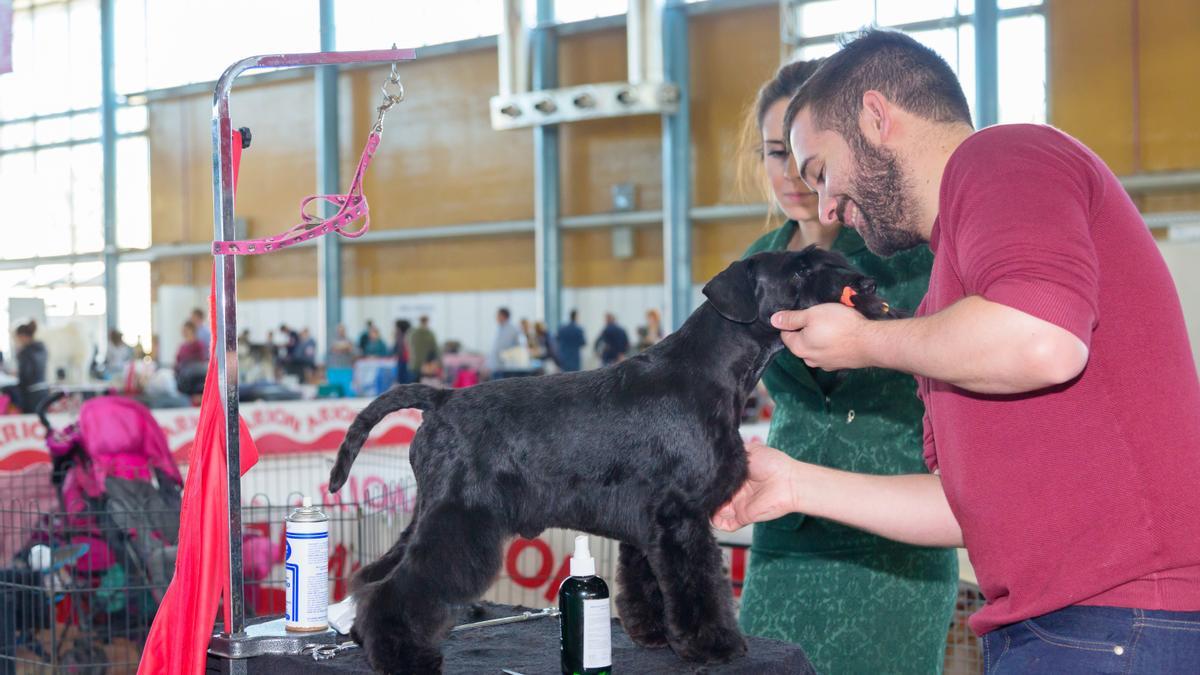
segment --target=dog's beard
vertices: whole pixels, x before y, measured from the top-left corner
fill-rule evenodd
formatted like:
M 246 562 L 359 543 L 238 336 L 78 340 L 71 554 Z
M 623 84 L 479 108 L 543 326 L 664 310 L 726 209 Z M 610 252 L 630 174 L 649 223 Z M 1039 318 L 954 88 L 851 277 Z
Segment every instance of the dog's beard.
M 863 220 L 860 231 L 868 248 L 876 254 L 885 257 L 924 243 L 915 220 L 917 211 L 912 196 L 906 188 L 908 181 L 896 155 L 888 149 L 871 145 L 857 128 L 848 140 L 855 154 L 855 172 L 849 189 L 858 196 L 854 199 Z M 837 209 L 840 221 L 848 202 L 848 198 L 843 198 Z

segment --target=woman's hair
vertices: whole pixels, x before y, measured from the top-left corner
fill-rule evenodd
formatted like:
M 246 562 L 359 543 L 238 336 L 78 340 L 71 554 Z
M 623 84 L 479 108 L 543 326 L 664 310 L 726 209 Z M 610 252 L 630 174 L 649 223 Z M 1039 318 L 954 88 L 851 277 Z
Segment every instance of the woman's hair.
M 737 183 L 744 194 L 766 198 L 769 204 L 773 202 L 773 196 L 762 169 L 763 146 L 762 141 L 762 124 L 768 109 L 779 100 L 790 100 L 800 87 L 821 65 L 822 59 L 791 62 L 780 67 L 772 79 L 762 85 L 753 103 L 745 112 L 742 130 L 741 150 L 738 154 Z M 773 207 L 768 210 L 767 227 L 774 227 L 776 211 Z
M 31 320 L 24 324 L 18 325 L 15 331 L 16 335 L 32 339 L 36 333 L 37 327 L 36 320 Z

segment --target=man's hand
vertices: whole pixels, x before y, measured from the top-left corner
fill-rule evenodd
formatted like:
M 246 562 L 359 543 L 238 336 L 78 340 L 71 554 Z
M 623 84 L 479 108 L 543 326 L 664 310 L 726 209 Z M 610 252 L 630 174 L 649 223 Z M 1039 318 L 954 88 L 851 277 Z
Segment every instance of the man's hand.
M 870 322 L 857 311 L 838 303 L 828 303 L 814 306 L 804 310 L 778 312 L 772 318 L 772 325 L 782 331 L 781 338 L 789 350 L 811 367 L 833 370 L 861 368 L 876 365 L 870 360 L 863 334 L 870 329 Z
M 746 481 L 729 502 L 721 506 L 712 517 L 714 527 L 727 531 L 735 531 L 749 524 L 778 518 L 796 510 L 796 497 L 794 485 L 791 479 L 791 469 L 797 462 L 782 452 L 756 442 L 745 444 L 749 462 L 749 474 Z

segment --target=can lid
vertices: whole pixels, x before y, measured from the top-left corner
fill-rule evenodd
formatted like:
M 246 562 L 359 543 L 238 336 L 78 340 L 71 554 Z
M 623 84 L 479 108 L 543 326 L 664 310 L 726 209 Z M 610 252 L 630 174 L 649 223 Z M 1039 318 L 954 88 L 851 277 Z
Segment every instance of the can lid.
M 288 517 L 288 520 L 296 522 L 318 522 L 327 520 L 327 516 L 322 512 L 320 506 L 313 505 L 311 498 L 307 496 L 301 496 L 301 506 L 295 508 Z

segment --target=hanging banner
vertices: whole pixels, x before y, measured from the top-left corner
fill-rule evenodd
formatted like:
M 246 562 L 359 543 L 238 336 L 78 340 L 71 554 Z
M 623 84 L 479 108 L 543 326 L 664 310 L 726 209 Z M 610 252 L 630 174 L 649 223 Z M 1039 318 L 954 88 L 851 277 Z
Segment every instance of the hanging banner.
M 240 414 L 247 424 L 262 456 L 287 455 L 335 451 L 350 424 L 370 399 L 328 399 L 313 401 L 246 403 L 240 406 Z M 45 447 L 45 431 L 35 415 L 0 416 L 0 473 L 24 470 L 35 465 L 49 465 L 50 459 Z M 178 463 L 186 463 L 199 418 L 199 408 L 153 409 L 152 414 L 166 435 L 169 448 Z M 367 446 L 407 446 L 421 421 L 420 410 L 403 410 L 388 416 L 373 431 Z M 53 414 L 48 417 L 55 427 L 59 428 L 73 421 L 73 415 Z

